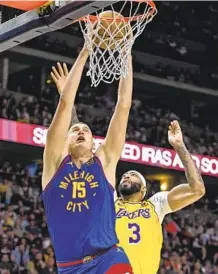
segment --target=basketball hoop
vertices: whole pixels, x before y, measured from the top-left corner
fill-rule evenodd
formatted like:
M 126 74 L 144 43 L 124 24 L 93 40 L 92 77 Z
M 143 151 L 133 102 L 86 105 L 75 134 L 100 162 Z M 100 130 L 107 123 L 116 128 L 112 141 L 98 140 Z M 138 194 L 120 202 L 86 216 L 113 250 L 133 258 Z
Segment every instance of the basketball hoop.
M 87 75 L 91 77 L 92 86 L 97 86 L 102 81 L 107 83 L 111 83 L 115 80 L 119 80 L 122 77 L 126 77 L 128 73 L 128 56 L 131 52 L 131 49 L 137 37 L 141 34 L 148 23 L 152 21 L 157 12 L 156 6 L 153 1 L 147 0 L 134 0 L 132 1 L 127 0 L 123 1 L 120 1 L 106 8 L 101 10 L 94 14 L 88 15 L 80 19 L 79 23 L 85 40 L 85 45 L 89 51 L 90 57 L 89 69 Z

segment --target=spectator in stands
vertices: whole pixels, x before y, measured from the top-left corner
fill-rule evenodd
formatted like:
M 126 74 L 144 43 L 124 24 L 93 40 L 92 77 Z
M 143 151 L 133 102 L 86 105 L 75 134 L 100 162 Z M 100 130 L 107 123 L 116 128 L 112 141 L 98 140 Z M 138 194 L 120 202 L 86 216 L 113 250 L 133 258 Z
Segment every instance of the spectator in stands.
M 35 257 L 33 261 L 34 265 L 35 268 L 38 273 L 42 273 L 43 269 L 46 267 L 46 263 L 44 262 L 42 253 L 40 252 L 39 252 L 35 254 Z
M 42 271 L 41 273 L 44 274 L 57 274 L 57 270 L 55 266 L 55 262 L 54 258 L 49 258 L 47 262 L 46 266 Z
M 7 179 L 5 178 L 0 184 L 0 202 L 5 203 L 6 203 L 7 200 L 6 195 L 7 197 L 7 192 L 9 188 L 9 183 Z
M 0 273 L 7 273 L 8 271 L 8 274 L 15 274 L 19 273 L 19 270 L 17 265 L 9 259 L 9 255 L 8 254 L 4 254 L 1 259 L 0 266 Z
M 19 267 L 20 274 L 26 274 L 27 272 L 27 265 L 30 259 L 29 256 L 29 252 L 27 248 L 24 244 L 21 244 L 18 246 L 13 250 L 11 255 L 12 261 L 14 261 Z

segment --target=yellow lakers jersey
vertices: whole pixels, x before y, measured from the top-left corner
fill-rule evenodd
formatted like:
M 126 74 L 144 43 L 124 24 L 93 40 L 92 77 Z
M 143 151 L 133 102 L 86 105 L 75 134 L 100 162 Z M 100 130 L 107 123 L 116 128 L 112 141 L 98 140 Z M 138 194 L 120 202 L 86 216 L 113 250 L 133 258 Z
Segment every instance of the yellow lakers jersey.
M 160 261 L 160 256 L 163 239 L 161 222 L 165 214 L 171 212 L 167 200 L 167 192 L 156 193 L 151 199 L 144 202 L 136 203 L 132 203 L 121 200 L 117 200 L 115 204 L 116 208 L 116 229 L 119 241 L 119 245 L 123 247 L 126 252 L 131 264 L 133 268 L 134 274 L 156 274 L 158 270 Z

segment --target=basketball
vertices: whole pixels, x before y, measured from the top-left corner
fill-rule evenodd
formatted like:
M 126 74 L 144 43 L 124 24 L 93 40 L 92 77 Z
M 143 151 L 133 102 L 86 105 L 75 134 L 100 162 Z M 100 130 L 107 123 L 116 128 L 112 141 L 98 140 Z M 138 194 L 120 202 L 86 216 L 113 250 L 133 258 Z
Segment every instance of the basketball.
M 124 18 L 120 13 L 113 11 L 105 11 L 99 14 L 100 22 L 100 26 L 98 32 L 97 32 L 100 37 L 95 37 L 94 41 L 98 46 L 99 47 L 103 49 L 108 49 L 106 48 L 114 49 L 116 45 L 117 44 L 115 43 L 120 41 L 121 45 L 119 46 L 123 47 L 122 43 L 124 43 L 123 38 L 127 35 L 128 31 L 127 23 L 126 23 Z M 116 19 L 120 19 L 121 20 L 116 22 Z

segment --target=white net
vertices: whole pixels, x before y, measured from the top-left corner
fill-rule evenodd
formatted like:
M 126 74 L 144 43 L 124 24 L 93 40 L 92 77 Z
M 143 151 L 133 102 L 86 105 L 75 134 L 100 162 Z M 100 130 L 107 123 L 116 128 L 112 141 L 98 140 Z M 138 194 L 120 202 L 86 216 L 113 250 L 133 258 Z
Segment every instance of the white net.
M 157 12 L 155 5 L 150 1 L 141 0 L 143 2 L 125 0 L 127 1 L 120 1 L 98 12 L 94 15 L 88 15 L 80 22 L 80 26 L 85 39 L 85 44 L 89 51 L 90 56 L 89 69 L 87 75 L 91 77 L 92 86 L 97 86 L 102 81 L 108 83 L 118 80 L 122 77 L 126 77 L 128 73 L 128 56 L 130 53 L 136 38 L 141 34 L 148 23 L 152 21 Z

